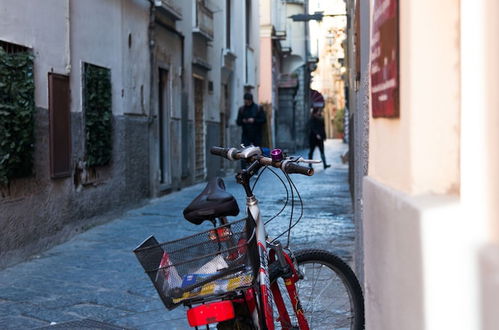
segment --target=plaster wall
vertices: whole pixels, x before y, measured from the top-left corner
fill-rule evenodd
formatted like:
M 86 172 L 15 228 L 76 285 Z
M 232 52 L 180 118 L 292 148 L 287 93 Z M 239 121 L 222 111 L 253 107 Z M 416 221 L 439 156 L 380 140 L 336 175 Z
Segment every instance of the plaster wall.
M 482 329 L 487 330 L 495 329 L 499 323 L 499 316 L 497 311 L 499 291 L 499 188 L 497 184 L 499 177 L 497 170 L 499 166 L 499 117 L 497 110 L 499 103 L 499 96 L 497 92 L 499 68 L 497 61 L 499 46 L 495 33 L 499 27 L 496 16 L 499 12 L 499 2 L 492 0 L 478 2 L 463 0 L 461 4 L 461 12 L 466 14 L 461 17 L 462 39 L 461 37 L 462 75 L 461 88 L 463 92 L 461 119 L 462 124 L 461 135 L 462 144 L 461 163 L 461 197 L 464 208 L 463 217 L 468 218 L 471 225 L 469 234 L 476 238 L 476 252 L 479 265 L 478 276 L 480 310 L 478 317 L 481 321 Z
M 122 65 L 123 61 L 122 48 L 127 41 L 123 40 L 122 29 L 122 11 L 118 10 L 115 2 L 111 0 L 89 0 L 87 1 L 70 1 L 71 25 L 70 37 L 72 41 L 71 46 L 71 60 L 72 72 L 70 81 L 72 97 L 72 111 L 77 112 L 83 111 L 82 98 L 82 76 L 85 62 L 111 69 L 112 91 L 112 109 L 114 115 L 123 114 L 123 99 L 122 95 L 123 81 Z
M 33 176 L 13 180 L 7 188 L 0 191 L 0 254 L 0 267 L 14 263 L 63 241 L 80 231 L 103 220 L 102 215 L 110 211 L 119 212 L 149 195 L 148 173 L 148 123 L 145 117 L 121 115 L 128 106 L 131 111 L 143 106 L 139 90 L 132 84 L 126 85 L 122 77 L 125 70 L 128 81 L 146 84 L 138 70 L 123 62 L 123 46 L 131 53 L 129 59 L 144 59 L 148 51 L 144 38 L 132 39 L 132 47 L 128 50 L 127 38 L 129 31 L 147 29 L 147 15 L 140 10 L 146 10 L 141 1 L 128 1 L 124 6 L 114 1 L 49 1 L 39 2 L 3 2 L 0 11 L 0 24 L 6 24 L 0 31 L 0 39 L 32 47 L 35 53 L 35 101 L 36 105 L 35 122 L 34 170 Z M 113 144 L 112 159 L 109 165 L 96 168 L 88 183 L 82 180 L 82 169 L 77 166 L 84 156 L 84 127 L 81 103 L 81 65 L 83 61 L 112 68 L 113 100 Z M 71 176 L 54 180 L 50 177 L 49 130 L 47 95 L 47 73 L 51 71 L 70 75 L 71 101 Z M 122 32 L 122 23 L 130 21 L 130 30 Z M 133 91 L 128 99 L 127 90 Z
M 262 25 L 260 35 L 260 56 L 259 60 L 260 76 L 261 82 L 259 88 L 259 99 L 260 103 L 272 103 L 273 81 L 274 74 L 273 69 L 272 52 L 273 52 L 271 31 L 271 27 L 263 27 Z
M 208 60 L 212 66 L 212 70 L 209 71 L 207 75 L 209 81 L 213 82 L 213 91 L 208 93 L 208 99 L 207 116 L 206 120 L 214 122 L 220 122 L 220 112 L 222 108 L 221 88 L 222 76 L 223 53 L 225 46 L 225 18 L 224 11 L 218 5 L 213 4 L 209 7 L 213 10 L 214 36 L 212 43 L 211 41 L 212 47 L 208 46 Z M 215 141 L 215 138 L 210 141 Z
M 305 57 L 305 22 L 294 22 L 292 19 L 288 18 L 286 25 L 287 38 L 283 45 L 292 48 L 292 54 L 300 56 L 304 61 Z M 286 6 L 286 12 L 288 17 L 296 14 L 301 14 L 305 13 L 305 9 L 303 4 L 287 3 Z
M 487 225 L 489 234 L 488 239 L 495 244 L 499 244 L 499 185 L 496 183 L 499 182 L 499 141 L 499 111 L 499 95 L 496 90 L 499 85 L 499 64 L 497 60 L 499 56 L 499 44 L 496 37 L 495 31 L 499 31 L 499 20 L 496 18 L 499 13 L 499 1 L 488 0 L 483 8 L 485 16 L 485 43 L 488 47 L 485 52 L 485 60 L 484 60 L 486 79 L 486 88 L 485 86 L 487 105 L 485 108 L 485 132 L 486 136 L 484 148 L 488 151 L 484 154 L 487 158 L 485 162 L 486 166 L 486 176 L 485 181 L 487 185 L 487 203 L 489 210 Z M 496 313 L 497 320 L 496 324 L 499 324 L 499 317 Z M 499 293 L 496 289 L 497 297 Z
M 192 76 L 192 55 L 193 39 L 192 34 L 193 24 L 192 20 L 193 10 L 193 1 L 183 1 L 175 0 L 174 3 L 181 9 L 182 15 L 182 19 L 175 22 L 175 27 L 184 37 L 184 69 L 183 67 L 184 75 L 184 89 L 187 95 L 193 95 Z M 188 120 L 194 120 L 193 101 L 190 97 L 186 97 L 186 99 L 188 110 Z
M 0 40 L 17 44 L 31 48 L 35 56 L 34 66 L 35 92 L 35 104 L 39 107 L 48 108 L 48 72 L 67 74 L 71 71 L 69 52 L 70 45 L 69 40 L 69 0 L 50 0 L 39 2 L 8 0 L 3 0 L 0 9 Z
M 232 39 L 231 45 L 232 51 L 236 56 L 234 64 L 234 69 L 232 79 L 232 86 L 230 106 L 230 115 L 228 119 L 230 125 L 234 125 L 234 137 L 230 140 L 233 145 L 240 142 L 240 128 L 235 125 L 238 108 L 243 105 L 243 97 L 245 90 L 245 76 L 246 54 L 246 41 L 244 21 L 232 20 L 231 40 Z M 251 1 L 252 13 L 252 38 L 249 46 L 254 49 L 255 54 L 254 58 L 258 60 L 259 52 L 259 1 Z M 245 17 L 246 14 L 245 1 L 232 1 L 232 17 Z M 255 102 L 260 102 L 258 91 L 259 78 L 258 61 L 254 63 L 256 81 L 257 85 L 251 91 L 253 95 Z
M 150 57 L 148 43 L 149 2 L 141 0 L 122 1 L 122 14 L 125 19 L 122 19 L 121 38 L 122 42 L 122 53 L 123 59 L 122 63 L 123 85 L 123 114 L 141 115 L 144 116 L 149 115 L 150 107 L 149 101 L 150 89 Z
M 260 47 L 259 32 L 260 31 L 259 10 L 260 0 L 252 0 L 251 3 L 251 24 L 250 22 L 251 36 L 249 42 L 250 47 L 253 49 L 254 54 L 253 58 L 253 62 L 250 64 L 250 68 L 253 72 L 254 78 L 254 85 L 252 91 L 256 99 L 260 103 L 258 91 L 260 83 L 259 68 Z
M 460 1 L 400 1 L 400 30 L 401 52 L 400 64 L 401 112 L 400 119 L 370 119 L 369 134 L 369 176 L 363 179 L 362 193 L 365 284 L 367 329 L 412 329 L 413 324 L 419 325 L 413 329 L 493 329 L 497 326 L 498 266 L 497 249 L 498 225 L 497 192 L 498 136 L 499 116 L 496 111 L 499 99 L 495 90 L 499 83 L 498 78 L 499 67 L 496 62 L 499 47 L 493 32 L 497 25 L 495 17 L 499 9 L 499 5 L 493 1 L 476 2 L 464 0 Z M 413 315 L 406 314 L 405 306 L 412 306 L 417 312 L 418 324 Z M 407 282 L 405 278 L 416 273 L 421 274 L 421 280 Z M 395 305 L 402 311 L 401 319 L 391 313 Z M 417 252 L 420 258 L 408 264 L 408 259 Z M 419 296 L 411 296 L 411 290 L 419 291 Z M 361 12 L 370 6 L 364 2 Z M 363 66 L 363 74 L 369 74 Z M 369 33 L 363 29 L 364 36 Z
M 400 1 L 400 119 L 372 119 L 370 132 L 369 175 L 392 187 L 408 193 L 417 194 L 423 193 L 454 194 L 459 193 L 459 113 L 460 106 L 459 35 L 459 7 L 455 0 L 434 1 L 425 0 L 421 1 Z M 387 153 L 397 155 L 398 165 L 394 166 L 393 157 L 386 157 Z
M 424 195 L 412 196 L 390 188 L 369 177 L 364 179 L 365 216 L 364 229 L 365 273 L 366 329 L 479 329 L 477 317 L 479 307 L 476 298 L 476 289 L 472 284 L 476 279 L 475 271 L 477 264 L 474 238 L 468 235 L 469 224 L 461 215 L 463 211 L 459 198 L 451 196 Z M 452 226 L 452 234 L 448 231 Z
M 260 0 L 259 13 L 259 25 L 262 26 L 271 25 L 275 23 L 275 0 Z

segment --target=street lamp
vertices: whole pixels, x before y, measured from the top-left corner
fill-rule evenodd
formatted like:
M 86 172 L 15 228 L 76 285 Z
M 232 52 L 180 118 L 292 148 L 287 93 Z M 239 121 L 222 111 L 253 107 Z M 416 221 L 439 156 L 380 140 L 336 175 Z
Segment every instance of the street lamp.
M 323 17 L 347 16 L 347 14 L 324 14 L 324 12 L 320 11 L 321 12 L 316 12 L 313 14 L 297 14 L 287 17 L 290 18 L 296 22 L 302 22 L 314 20 L 317 21 L 322 21 Z

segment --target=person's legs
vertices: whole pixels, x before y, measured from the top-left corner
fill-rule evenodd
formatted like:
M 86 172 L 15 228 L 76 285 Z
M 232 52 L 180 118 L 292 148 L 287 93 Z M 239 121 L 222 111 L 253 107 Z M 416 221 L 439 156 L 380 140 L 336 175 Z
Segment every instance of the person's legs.
M 321 157 L 324 167 L 324 169 L 331 167 L 331 165 L 328 165 L 326 161 L 324 150 L 324 142 L 323 140 L 319 140 L 318 142 L 318 146 L 320 151 Z
M 316 145 L 316 139 L 311 137 L 309 140 L 309 148 L 308 159 L 312 159 L 313 155 Z M 312 168 L 312 164 L 310 163 L 309 162 L 309 167 Z

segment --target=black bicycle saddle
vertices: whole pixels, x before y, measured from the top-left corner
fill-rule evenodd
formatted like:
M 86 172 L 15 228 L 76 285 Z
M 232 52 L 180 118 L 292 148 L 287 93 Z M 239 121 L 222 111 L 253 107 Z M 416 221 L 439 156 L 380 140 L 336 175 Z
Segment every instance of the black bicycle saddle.
M 207 220 L 213 220 L 219 217 L 230 216 L 237 216 L 239 213 L 239 208 L 236 199 L 229 193 L 225 191 L 225 186 L 224 182 L 221 178 L 217 177 L 210 180 L 202 192 L 184 209 L 183 213 L 186 220 L 198 225 Z

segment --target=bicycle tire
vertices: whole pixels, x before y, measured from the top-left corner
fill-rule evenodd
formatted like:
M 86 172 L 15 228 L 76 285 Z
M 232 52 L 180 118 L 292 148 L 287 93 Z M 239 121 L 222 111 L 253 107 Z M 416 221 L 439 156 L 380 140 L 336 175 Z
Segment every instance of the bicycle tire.
M 327 251 L 314 249 L 296 251 L 295 255 L 296 261 L 300 270 L 304 273 L 304 278 L 299 280 L 296 284 L 299 298 L 309 325 L 310 329 L 343 329 L 360 330 L 364 329 L 364 302 L 361 287 L 354 273 L 351 269 L 345 262 L 335 255 Z M 290 328 L 298 329 L 297 323 L 282 279 L 279 279 L 280 271 L 278 267 L 270 267 L 269 271 L 270 279 L 272 283 L 278 280 L 279 286 L 292 321 Z M 309 307 L 315 307 L 310 305 L 310 297 L 314 298 L 313 304 L 321 297 L 314 296 L 314 289 L 317 284 L 321 289 L 320 294 L 324 293 L 325 289 L 332 285 L 337 287 L 332 287 L 333 291 L 324 296 L 325 300 L 321 299 L 318 303 L 318 309 L 311 311 Z M 321 277 L 323 266 L 332 271 L 333 276 L 330 280 L 326 278 Z M 318 273 L 313 270 L 311 275 L 309 265 L 319 264 Z M 343 303 L 347 305 L 345 310 L 338 309 Z M 314 284 L 311 288 L 309 284 L 310 279 Z M 280 323 L 276 321 L 276 326 L 280 326 Z

